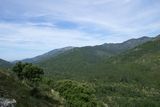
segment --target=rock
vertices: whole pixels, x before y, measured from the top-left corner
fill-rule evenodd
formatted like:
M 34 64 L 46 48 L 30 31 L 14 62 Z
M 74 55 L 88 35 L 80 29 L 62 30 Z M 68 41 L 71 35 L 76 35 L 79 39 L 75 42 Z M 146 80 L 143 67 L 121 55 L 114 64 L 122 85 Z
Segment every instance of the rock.
M 15 107 L 16 103 L 16 100 L 14 99 L 0 98 L 0 107 Z
M 109 106 L 105 103 L 103 103 L 104 107 L 108 107 Z

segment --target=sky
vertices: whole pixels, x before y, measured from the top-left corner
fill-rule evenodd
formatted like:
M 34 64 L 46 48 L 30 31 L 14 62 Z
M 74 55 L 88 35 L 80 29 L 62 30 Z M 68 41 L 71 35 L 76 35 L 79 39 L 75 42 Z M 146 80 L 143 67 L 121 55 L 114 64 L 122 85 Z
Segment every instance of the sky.
M 104 43 L 118 43 L 133 38 L 138 38 L 144 36 L 148 36 L 152 37 L 160 34 L 160 0 L 0 0 L 0 58 L 10 61 L 33 57 L 44 53 L 54 49 L 69 46 L 73 46 L 78 47 L 90 45 L 90 46 L 103 44 Z

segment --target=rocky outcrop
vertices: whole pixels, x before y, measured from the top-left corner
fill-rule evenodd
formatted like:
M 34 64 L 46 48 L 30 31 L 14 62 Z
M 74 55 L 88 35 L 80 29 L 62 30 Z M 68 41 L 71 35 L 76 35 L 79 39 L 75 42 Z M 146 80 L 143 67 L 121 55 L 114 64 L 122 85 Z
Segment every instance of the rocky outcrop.
M 16 103 L 16 100 L 14 99 L 0 98 L 0 107 L 15 107 Z

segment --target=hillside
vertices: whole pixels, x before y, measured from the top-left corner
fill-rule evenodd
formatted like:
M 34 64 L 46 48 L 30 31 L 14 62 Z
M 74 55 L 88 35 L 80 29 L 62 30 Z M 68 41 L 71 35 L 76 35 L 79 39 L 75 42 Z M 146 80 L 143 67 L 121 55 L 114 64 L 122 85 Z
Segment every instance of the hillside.
M 115 71 L 114 72 L 112 75 L 112 77 L 114 73 L 115 78 L 113 78 L 114 81 L 119 79 L 117 79 L 116 78 L 116 74 L 119 74 L 119 78 L 127 82 L 136 82 L 138 83 L 150 85 L 159 87 L 160 82 L 159 78 L 160 74 L 160 67 L 159 69 L 160 61 L 160 38 L 159 40 L 158 38 L 153 40 L 136 47 L 122 54 L 115 57 L 113 57 L 105 61 L 105 63 L 102 63 L 99 65 L 101 70 L 104 69 L 106 74 L 111 71 Z
M 12 66 L 13 65 L 9 62 L 2 59 L 0 59 L 0 68 L 8 68 Z
M 97 71 L 92 71 L 96 76 L 92 75 L 90 79 L 93 81 L 93 77 L 98 79 L 95 80 L 102 85 L 97 84 L 98 95 L 100 92 L 106 102 L 110 102 L 112 106 L 112 104 L 118 103 L 118 105 L 121 105 L 126 106 L 123 102 L 124 99 L 127 103 L 127 107 L 132 105 L 133 106 L 134 105 L 142 107 L 159 107 L 160 105 L 160 90 L 159 92 L 160 86 L 160 56 L 160 39 L 158 38 L 157 38 L 153 40 L 136 47 L 136 48 L 132 49 L 125 53 L 112 58 L 108 59 L 104 62 L 98 65 L 95 66 L 99 67 L 97 69 L 98 73 L 95 72 Z M 111 100 L 112 98 L 112 102 L 108 101 Z M 89 74 L 87 78 L 90 77 Z M 110 94 L 109 96 L 108 98 L 108 93 Z
M 43 98 L 39 98 L 31 96 L 30 91 L 30 89 L 23 84 L 19 81 L 18 82 L 15 78 L 14 80 L 14 76 L 9 73 L 8 74 L 6 70 L 5 72 L 1 70 L 0 71 L 0 97 L 8 98 L 11 99 L 15 99 L 17 103 L 16 106 L 17 107 L 55 107 L 53 106 L 59 107 L 57 102 L 53 100 L 51 103 L 50 101 Z

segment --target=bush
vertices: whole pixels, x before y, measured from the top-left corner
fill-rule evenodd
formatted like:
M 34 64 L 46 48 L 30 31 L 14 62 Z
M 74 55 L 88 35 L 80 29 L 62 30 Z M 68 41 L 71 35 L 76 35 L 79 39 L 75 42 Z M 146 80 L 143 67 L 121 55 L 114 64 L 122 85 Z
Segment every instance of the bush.
M 16 63 L 14 67 L 12 69 L 16 74 L 19 79 L 22 80 L 26 80 L 33 84 L 37 84 L 41 79 L 43 74 L 44 74 L 43 69 L 40 68 L 36 66 L 31 64 L 32 63 L 25 63 L 19 62 L 17 63 Z
M 82 83 L 75 81 L 68 80 L 65 80 L 57 82 L 56 86 L 56 90 L 60 92 L 60 95 L 64 97 L 66 99 L 67 103 L 66 107 L 67 106 L 72 107 L 102 107 L 102 103 L 99 102 L 96 98 L 94 94 L 95 92 L 94 88 L 90 85 L 86 83 Z

